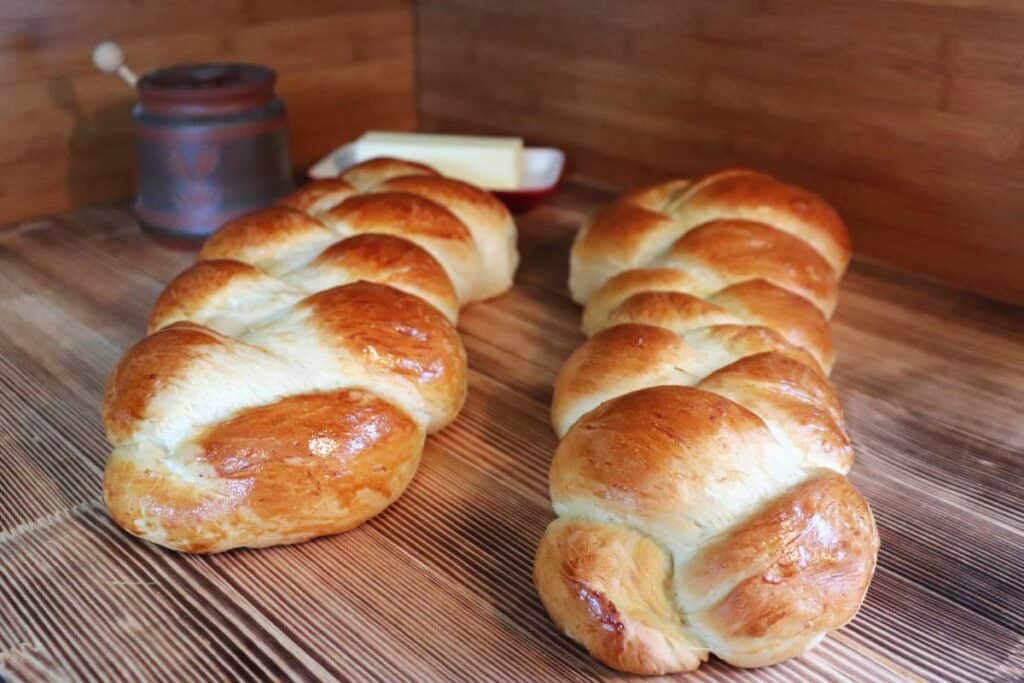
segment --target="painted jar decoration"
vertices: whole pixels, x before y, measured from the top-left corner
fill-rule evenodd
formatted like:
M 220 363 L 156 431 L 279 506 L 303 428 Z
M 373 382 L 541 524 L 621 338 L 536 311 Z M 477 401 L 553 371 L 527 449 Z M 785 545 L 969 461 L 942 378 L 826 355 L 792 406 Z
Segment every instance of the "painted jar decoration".
M 137 136 L 138 183 L 135 210 L 144 230 L 162 240 L 185 246 L 198 245 L 202 239 L 232 218 L 264 206 L 295 188 L 288 152 L 285 104 L 275 95 L 276 72 L 262 66 L 227 63 L 206 64 L 173 66 L 149 72 L 137 81 L 139 100 L 133 111 Z

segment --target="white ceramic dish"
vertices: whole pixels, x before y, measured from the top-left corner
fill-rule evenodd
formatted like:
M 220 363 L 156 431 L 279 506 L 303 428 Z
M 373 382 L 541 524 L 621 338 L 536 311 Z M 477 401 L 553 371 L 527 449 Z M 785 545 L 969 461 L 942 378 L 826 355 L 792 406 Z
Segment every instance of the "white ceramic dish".
M 565 170 L 565 154 L 560 149 L 545 147 L 525 147 L 523 151 L 523 187 L 516 190 L 491 190 L 514 211 L 519 212 L 532 208 L 555 190 L 560 182 Z M 314 179 L 336 177 L 352 166 L 371 158 L 371 154 L 358 140 L 338 147 L 314 165 L 308 172 L 309 177 Z

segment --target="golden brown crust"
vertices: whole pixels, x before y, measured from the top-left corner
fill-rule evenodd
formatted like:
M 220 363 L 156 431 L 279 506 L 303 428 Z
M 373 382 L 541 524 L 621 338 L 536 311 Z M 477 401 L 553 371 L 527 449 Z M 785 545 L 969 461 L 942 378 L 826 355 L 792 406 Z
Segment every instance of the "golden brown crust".
M 471 236 L 465 225 L 445 207 L 437 203 L 410 193 L 388 192 L 352 196 L 325 214 L 325 219 L 333 223 L 342 223 L 355 233 L 372 232 L 404 236 L 415 235 L 471 243 Z
M 720 531 L 716 520 L 725 519 L 724 510 L 745 511 L 761 491 L 773 490 L 795 472 L 798 462 L 785 460 L 769 430 L 757 416 L 732 401 L 703 390 L 684 386 L 659 386 L 637 390 L 606 402 L 580 419 L 558 445 L 550 471 L 551 495 L 556 511 L 571 512 L 582 509 L 599 509 L 614 519 L 642 520 L 649 534 L 675 538 L 687 544 L 695 544 Z
M 827 373 L 831 371 L 834 361 L 834 350 L 831 331 L 827 319 L 822 312 L 805 299 L 763 280 L 753 280 L 728 287 L 711 297 L 709 301 L 730 311 L 742 318 L 749 324 L 767 327 L 778 332 L 792 344 L 806 350 L 814 356 L 823 370 Z
M 342 234 L 376 233 L 400 236 L 421 246 L 440 262 L 454 286 L 461 301 L 478 299 L 482 268 L 482 257 L 469 230 L 458 217 L 442 205 L 418 195 L 401 192 L 382 192 L 354 196 L 324 214 L 323 218 L 333 229 Z
M 623 256 L 642 249 L 645 242 L 651 239 L 660 230 L 671 229 L 671 221 L 663 214 L 643 208 L 627 201 L 621 201 L 612 204 L 598 212 L 577 242 L 576 251 L 584 259 L 589 253 L 600 254 L 608 253 Z
M 143 339 L 126 352 L 113 371 L 106 386 L 103 404 L 103 421 L 108 438 L 115 444 L 128 440 L 134 432 L 138 422 L 145 419 L 149 404 L 165 387 L 174 383 L 176 378 L 197 358 L 223 346 L 225 342 L 220 336 L 204 327 L 180 321 Z
M 702 327 L 726 324 L 743 324 L 770 328 L 784 337 L 792 344 L 808 351 L 826 373 L 830 371 L 834 360 L 834 351 L 828 321 L 820 310 L 804 298 L 764 280 L 750 280 L 726 287 L 706 298 L 700 296 L 701 286 L 694 276 L 685 271 L 671 268 L 640 268 L 626 271 L 608 280 L 589 300 L 583 313 L 582 328 L 588 336 L 610 326 L 627 323 L 639 323 L 660 326 L 680 334 Z
M 310 309 L 317 326 L 333 344 L 363 361 L 365 367 L 381 372 L 398 375 L 410 381 L 424 395 L 427 403 L 440 412 L 454 416 L 462 406 L 466 392 L 466 355 L 461 339 L 452 324 L 436 309 L 420 299 L 390 287 L 366 282 L 359 282 L 317 293 L 300 304 Z
M 414 474 L 423 442 L 423 432 L 404 412 L 363 390 L 343 391 L 292 396 L 272 404 L 246 410 L 208 429 L 193 445 L 198 470 L 216 478 L 217 486 L 212 490 L 186 484 L 165 471 L 142 468 L 131 458 L 114 456 L 105 476 L 105 496 L 112 515 L 125 529 L 138 534 L 159 532 L 162 544 L 189 552 L 210 552 L 253 543 L 253 539 L 269 539 L 276 543 L 297 541 L 350 529 L 381 511 L 401 494 Z
M 289 257 L 296 252 L 313 256 L 334 240 L 330 231 L 322 222 L 310 215 L 287 207 L 269 207 L 243 216 L 228 223 L 208 238 L 199 252 L 198 260 L 227 259 L 245 262 L 272 273 L 277 273 L 285 270 Z
M 495 197 L 489 193 L 466 183 L 445 177 L 420 175 L 402 177 L 390 180 L 376 187 L 373 192 L 391 192 L 415 195 L 444 207 L 463 223 L 470 232 L 477 249 L 480 266 L 475 273 L 474 300 L 488 298 L 505 291 L 510 287 L 518 259 L 516 244 L 515 224 L 507 208 Z
M 774 501 L 695 557 L 676 578 L 688 593 L 699 596 L 714 592 L 722 583 L 734 586 L 724 597 L 692 617 L 697 624 L 715 634 L 717 655 L 738 666 L 761 666 L 802 653 L 820 634 L 843 626 L 859 608 L 874 571 L 879 540 L 869 506 L 845 477 L 830 472 L 802 483 Z
M 159 296 L 151 312 L 147 328 L 150 334 L 171 322 L 191 319 L 212 298 L 225 289 L 240 282 L 260 282 L 267 277 L 262 271 L 255 267 L 243 262 L 223 259 L 217 259 L 200 262 L 184 271 L 171 281 Z
M 835 282 L 844 272 L 850 256 L 849 238 L 841 219 L 827 203 L 806 190 L 786 185 L 766 175 L 747 170 L 731 170 L 709 175 L 695 182 L 684 180 L 670 181 L 631 193 L 599 212 L 579 233 L 571 251 L 570 290 L 574 299 L 582 304 L 610 278 L 623 271 L 650 265 L 666 252 L 673 243 L 707 223 L 732 220 L 758 222 L 799 241 L 798 252 L 788 256 L 795 264 L 812 261 L 805 253 L 808 249 L 825 261 L 832 274 L 831 279 L 821 280 L 821 273 L 808 273 L 803 279 L 814 299 L 830 314 L 834 301 L 828 287 L 818 282 Z M 734 275 L 743 275 L 745 260 L 736 258 L 758 243 L 757 239 L 734 240 L 736 248 L 727 262 L 734 263 Z M 718 238 L 707 243 L 707 248 L 725 248 Z M 779 244 L 775 254 L 786 255 L 786 244 Z M 714 286 L 716 277 L 702 284 L 705 288 Z M 717 268 L 705 269 L 705 275 L 715 275 Z M 791 269 L 789 280 L 800 271 Z M 812 266 L 820 271 L 819 263 Z
M 112 373 L 104 398 L 104 424 L 114 448 L 105 473 L 105 497 L 116 523 L 147 540 L 190 553 L 289 543 L 348 529 L 382 510 L 402 492 L 418 466 L 425 433 L 442 428 L 455 417 L 466 396 L 466 354 L 454 325 L 460 305 L 507 289 L 516 264 L 515 227 L 507 211 L 489 193 L 440 177 L 429 167 L 393 159 L 379 159 L 359 164 L 339 179 L 315 181 L 268 208 L 231 221 L 206 242 L 195 265 L 174 279 L 159 297 L 149 320 L 151 335 L 129 350 Z M 327 224 L 311 214 L 323 211 L 332 218 Z
M 838 288 L 834 273 L 826 261 L 813 249 L 800 239 L 761 223 L 742 220 L 717 220 L 699 226 L 688 232 L 673 244 L 664 257 L 663 264 L 692 263 L 715 272 L 715 276 L 725 284 L 755 280 L 764 280 L 804 297 L 819 307 L 827 317 L 836 306 Z
M 823 376 L 811 366 L 777 351 L 771 350 L 743 357 L 703 379 L 697 387 L 729 399 L 753 412 L 779 433 L 785 434 L 790 446 L 801 456 L 801 466 L 829 468 L 844 473 L 849 470 L 854 458 L 849 438 L 845 433 L 841 408 L 831 388 Z
M 277 205 L 316 215 L 326 211 L 336 206 L 349 197 L 357 193 L 358 189 L 350 183 L 340 178 L 326 178 L 311 181 L 278 201 Z
M 647 263 L 678 234 L 677 225 L 665 215 L 637 206 L 625 200 L 620 200 L 599 212 L 577 235 L 572 248 L 569 288 L 573 299 L 579 303 L 586 303 L 593 292 L 615 275 L 632 268 L 637 268 Z
M 607 319 L 607 325 L 617 325 L 625 323 L 637 323 L 648 324 L 671 330 L 679 334 L 692 330 L 718 325 L 740 323 L 741 319 L 726 310 L 703 299 L 679 292 L 663 291 L 643 291 L 628 298 L 611 311 Z
M 700 378 L 685 369 L 695 365 L 695 352 L 675 334 L 659 327 L 639 324 L 623 324 L 605 329 L 590 339 L 573 353 L 563 366 L 555 383 L 552 401 L 552 420 L 556 431 L 561 437 L 585 413 L 605 401 L 641 388 L 673 383 L 696 383 Z
M 487 213 L 491 221 L 501 222 L 509 217 L 508 208 L 492 194 L 467 183 L 451 178 L 439 176 L 418 175 L 416 176 L 404 176 L 388 180 L 377 187 L 374 191 L 385 192 L 396 192 L 416 195 L 432 201 L 455 212 L 456 208 L 477 213 Z
M 847 622 L 858 608 L 871 577 L 879 540 L 866 503 L 840 474 L 825 471 L 791 488 L 789 482 L 811 463 L 784 461 L 771 433 L 759 418 L 716 392 L 729 380 L 717 374 L 697 389 L 664 385 L 630 393 L 607 402 L 581 419 L 559 445 L 551 469 L 551 498 L 562 517 L 552 525 L 542 542 L 535 567 L 535 582 L 554 621 L 604 663 L 629 672 L 651 674 L 688 670 L 695 663 L 670 665 L 644 651 L 644 642 L 662 643 L 668 637 L 659 602 L 628 597 L 660 590 L 665 571 L 632 572 L 639 550 L 621 550 L 599 570 L 590 566 L 588 548 L 604 546 L 603 538 L 624 534 L 676 547 L 686 562 L 676 563 L 674 600 L 681 611 L 676 623 L 692 625 L 692 642 L 739 666 L 762 666 L 799 654 L 817 641 L 823 633 Z M 772 352 L 737 361 L 724 372 L 757 384 L 760 375 L 789 377 L 827 395 L 802 400 L 824 402 L 823 413 L 835 408 L 819 374 L 796 362 Z M 640 640 L 622 638 L 627 621 L 654 624 L 655 631 Z M 576 530 L 571 545 L 559 540 L 567 526 Z M 594 526 L 593 517 L 617 522 Z M 768 366 L 762 371 L 750 370 L 750 363 Z M 746 519 L 732 528 L 728 519 Z M 792 390 L 791 386 L 780 391 L 783 400 Z M 598 627 L 611 623 L 611 634 Z
M 745 169 L 732 169 L 713 174 L 696 183 L 678 204 L 668 209 L 669 215 L 700 216 L 691 223 L 685 216 L 683 221 L 695 226 L 711 219 L 740 218 L 762 221 L 807 241 L 829 262 L 839 277 L 844 272 L 849 261 L 851 248 L 848 232 L 836 211 L 820 197 L 802 188 L 782 183 L 768 175 Z
M 664 181 L 647 187 L 634 190 L 623 195 L 621 200 L 652 211 L 662 213 L 669 207 L 684 197 L 689 190 L 694 186 L 694 180 L 685 178 Z
M 839 216 L 817 196 L 753 171 L 729 170 L 697 180 L 673 180 L 630 193 L 600 213 L 580 231 L 572 251 L 569 286 L 574 299 L 585 304 L 583 327 L 589 339 L 570 356 L 558 376 L 552 402 L 552 422 L 561 439 L 550 470 L 551 497 L 557 515 L 538 548 L 533 581 L 556 625 L 603 663 L 630 673 L 659 674 L 692 670 L 710 652 L 737 666 L 766 666 L 800 654 L 855 615 L 871 579 L 879 543 L 869 507 L 843 475 L 854 461 L 840 406 L 826 378 L 834 357 L 828 318 L 835 306 L 838 280 L 849 260 L 849 240 Z
M 436 170 L 424 164 L 388 157 L 378 157 L 360 163 L 350 168 L 342 174 L 341 178 L 361 191 L 367 191 L 391 179 L 408 176 L 420 176 L 424 175 L 433 176 L 439 175 Z
M 316 271 L 342 270 L 346 281 L 364 280 L 384 284 L 421 297 L 445 314 L 450 320 L 454 320 L 458 309 L 458 300 L 453 286 L 442 267 L 433 256 L 417 245 L 402 238 L 388 235 L 368 233 L 355 236 L 332 245 L 318 256 L 308 269 Z
M 801 364 L 816 374 L 819 379 L 824 380 L 827 376 L 813 355 L 803 348 L 792 344 L 776 331 L 768 327 L 738 324 L 721 324 L 701 328 L 686 333 L 682 336 L 686 343 L 705 355 L 711 353 L 720 358 L 726 353 L 730 363 L 758 354 L 774 352 Z M 716 364 L 704 362 L 700 368 L 709 369 Z M 720 363 L 719 367 L 727 367 L 727 363 Z
M 629 673 L 654 674 L 693 670 L 707 659 L 707 649 L 692 636 L 678 618 L 671 596 L 671 561 L 668 555 L 647 537 L 619 525 L 603 524 L 572 518 L 561 518 L 550 525 L 540 543 L 532 575 L 542 601 L 561 631 L 583 644 L 593 656 L 606 665 Z
M 646 292 L 678 292 L 686 294 L 699 290 L 699 283 L 684 271 L 670 268 L 637 268 L 625 271 L 611 278 L 590 297 L 583 312 L 582 325 L 584 333 L 590 336 L 612 324 L 609 319 L 613 310 L 623 302 L 634 295 Z

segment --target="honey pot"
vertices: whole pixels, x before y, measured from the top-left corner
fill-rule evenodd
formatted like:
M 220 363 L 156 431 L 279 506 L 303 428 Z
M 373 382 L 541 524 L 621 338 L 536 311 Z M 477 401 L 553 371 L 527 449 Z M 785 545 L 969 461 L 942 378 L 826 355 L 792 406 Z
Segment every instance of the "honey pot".
M 234 63 L 215 63 L 172 66 L 151 71 L 137 79 L 124 65 L 119 48 L 105 55 L 99 47 L 93 57 L 102 70 L 115 71 L 136 87 L 139 99 L 133 110 L 136 133 L 137 165 L 137 190 L 134 209 L 143 229 L 160 240 L 184 246 L 198 245 L 202 239 L 234 217 L 265 206 L 295 188 L 288 151 L 286 110 L 283 102 L 275 93 L 276 72 L 263 66 Z

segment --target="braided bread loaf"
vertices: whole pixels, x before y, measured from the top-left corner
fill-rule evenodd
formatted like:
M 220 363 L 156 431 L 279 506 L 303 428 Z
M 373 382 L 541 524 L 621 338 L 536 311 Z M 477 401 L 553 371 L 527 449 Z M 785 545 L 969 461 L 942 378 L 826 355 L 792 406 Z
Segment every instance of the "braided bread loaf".
M 149 335 L 125 354 L 110 377 L 104 400 L 104 423 L 113 450 L 105 471 L 104 494 L 111 515 L 124 529 L 159 544 L 192 553 L 289 543 L 346 530 L 379 513 L 402 493 L 417 469 L 426 433 L 442 428 L 457 416 L 466 395 L 466 356 L 454 325 L 460 305 L 498 294 L 510 286 L 517 261 L 514 222 L 505 207 L 489 193 L 440 175 L 426 166 L 392 159 L 375 159 L 352 168 L 339 179 L 314 181 L 274 206 L 229 222 L 202 246 L 197 264 L 176 277 L 158 298 L 149 322 Z
M 629 195 L 599 213 L 578 235 L 572 250 L 570 287 L 574 300 L 586 304 L 582 322 L 589 340 L 566 361 L 555 386 L 551 417 L 561 441 L 551 465 L 550 488 L 557 519 L 547 528 L 536 557 L 534 579 L 542 601 L 558 626 L 608 666 L 635 673 L 651 674 L 693 670 L 712 653 L 739 667 L 765 666 L 802 653 L 856 614 L 874 570 L 879 540 L 869 506 L 844 476 L 854 460 L 839 405 L 826 379 L 834 357 L 827 320 L 836 303 L 837 284 L 849 261 L 849 240 L 839 216 L 817 196 L 755 172 L 734 169 L 695 181 L 673 180 Z

